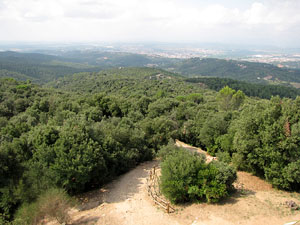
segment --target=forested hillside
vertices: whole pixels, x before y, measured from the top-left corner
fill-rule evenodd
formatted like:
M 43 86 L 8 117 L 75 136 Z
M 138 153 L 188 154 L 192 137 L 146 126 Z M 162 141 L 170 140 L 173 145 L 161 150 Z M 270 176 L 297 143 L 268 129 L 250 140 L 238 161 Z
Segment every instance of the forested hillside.
M 210 76 L 222 78 L 230 78 L 250 82 L 267 84 L 269 83 L 286 84 L 286 82 L 300 82 L 300 70 L 283 68 L 279 68 L 273 65 L 264 63 L 258 63 L 243 61 L 230 60 L 207 58 L 190 58 L 174 64 L 169 70 L 180 73 L 182 75 L 191 77 L 198 76 Z
M 247 96 L 259 97 L 260 98 L 269 99 L 273 96 L 277 96 L 296 99 L 295 98 L 300 95 L 300 90 L 292 87 L 288 87 L 279 85 L 268 85 L 258 84 L 240 81 L 227 78 L 205 77 L 199 78 L 191 78 L 185 79 L 186 82 L 193 83 L 204 84 L 210 89 L 218 91 L 222 89 L 223 87 L 228 86 L 236 91 L 239 90 L 243 91 Z
M 176 74 L 165 71 L 164 70 L 148 68 L 121 68 L 102 71 L 98 73 L 79 73 L 68 76 L 49 83 L 45 86 L 52 87 L 62 90 L 83 93 L 100 93 L 98 92 L 112 93 L 116 92 L 126 96 L 130 95 L 133 93 L 147 96 L 151 96 L 156 94 L 163 96 L 172 94 L 173 96 L 180 93 L 188 93 L 192 91 L 186 88 L 189 87 L 193 89 L 194 85 L 187 85 L 181 77 Z
M 136 67 L 153 66 L 164 66 L 169 65 L 170 62 L 175 60 L 158 57 L 151 57 L 139 54 L 123 53 L 84 51 L 69 51 L 67 52 L 56 52 L 58 56 L 35 53 L 2 52 L 0 52 L 0 78 L 7 78 L 11 77 L 22 81 L 30 80 L 35 83 L 45 84 L 45 83 L 50 82 L 58 78 L 81 72 L 98 72 L 104 69 L 122 67 L 131 67 L 138 66 Z
M 300 153 L 299 149 L 300 139 L 300 97 L 294 100 L 276 97 L 266 100 L 253 99 L 245 96 L 243 92 L 226 87 L 217 92 L 201 88 L 197 83 L 186 83 L 182 78 L 161 70 L 146 68 L 120 68 L 95 73 L 79 73 L 52 83 L 53 89 L 45 89 L 28 82 L 20 82 L 13 79 L 0 79 L 0 219 L 12 221 L 14 213 L 20 205 L 34 201 L 39 195 L 49 188 L 56 187 L 62 188 L 72 195 L 99 186 L 134 167 L 141 162 L 152 159 L 160 149 L 168 143 L 170 139 L 178 139 L 207 150 L 210 154 L 218 156 L 221 161 L 233 164 L 236 168 L 248 171 L 263 177 L 274 186 L 282 189 L 300 191 Z
M 52 56 L 48 55 L 33 53 L 2 52 L 0 52 L 0 78 L 7 78 L 12 77 L 18 80 L 30 80 L 37 83 L 45 83 L 66 75 L 72 75 L 73 73 L 85 71 L 99 71 L 101 68 L 97 67 L 81 64 L 72 63 L 61 57 Z
M 268 84 L 272 84 L 286 86 L 291 86 L 300 83 L 300 70 L 283 68 L 279 68 L 270 64 L 231 60 L 216 59 L 210 58 L 173 59 L 139 54 L 117 52 L 85 51 L 53 51 L 53 55 L 49 55 L 34 53 L 0 52 L 0 77 L 12 77 L 18 80 L 30 80 L 35 83 L 45 84 L 59 78 L 81 72 L 98 72 L 106 69 L 124 67 L 150 67 L 159 68 L 178 73 L 184 76 L 189 77 L 208 76 L 222 78 L 229 78 L 253 83 Z

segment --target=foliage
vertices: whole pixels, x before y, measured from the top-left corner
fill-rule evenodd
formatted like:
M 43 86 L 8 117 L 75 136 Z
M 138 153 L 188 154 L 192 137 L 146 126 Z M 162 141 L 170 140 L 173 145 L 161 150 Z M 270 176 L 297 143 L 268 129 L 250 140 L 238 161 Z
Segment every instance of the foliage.
M 167 160 L 169 153 L 177 161 L 172 152 L 180 152 L 171 145 L 166 146 L 170 140 L 179 139 L 217 155 L 222 162 L 231 163 L 236 168 L 249 171 L 263 177 L 278 188 L 296 191 L 300 190 L 299 172 L 300 116 L 300 98 L 290 99 L 274 97 L 270 100 L 246 97 L 237 90 L 226 88 L 219 93 L 203 88 L 196 83 L 187 83 L 179 76 L 159 69 L 147 68 L 118 68 L 95 73 L 81 73 L 60 79 L 48 85 L 57 89 L 42 88 L 28 81 L 20 82 L 10 78 L 0 79 L 0 214 L 3 219 L 11 222 L 18 207 L 23 204 L 29 204 L 36 200 L 41 193 L 52 188 L 63 188 L 70 194 L 86 191 L 100 186 L 144 161 L 152 159 L 161 148 L 161 156 Z M 201 164 L 202 172 L 197 174 L 197 182 L 192 183 L 187 194 L 176 196 L 181 202 L 193 198 L 199 200 L 215 201 L 229 192 L 233 171 L 225 166 L 213 164 L 207 166 L 194 160 L 189 161 L 195 166 L 178 168 L 179 176 L 185 176 L 184 168 L 193 170 Z M 214 178 L 221 173 L 229 182 Z M 185 190 L 183 183 L 174 183 L 181 191 Z M 223 105 L 227 101 L 230 107 Z
M 38 53 L 22 53 L 9 51 L 0 53 L 0 78 L 6 78 L 11 77 L 22 81 L 31 80 L 36 83 L 41 83 L 43 84 L 64 76 L 69 76 L 75 73 L 86 72 L 94 73 L 104 69 L 120 67 L 138 67 L 147 66 L 148 64 L 163 65 L 168 64 L 172 61 L 171 59 L 154 57 L 138 54 L 114 52 L 100 52 L 68 51 L 64 53 L 60 51 L 54 54 L 59 56 L 49 55 Z
M 227 130 L 230 124 L 231 114 L 229 113 L 216 113 L 209 116 L 203 124 L 198 137 L 203 145 L 204 145 L 210 154 L 215 155 L 219 147 L 219 143 L 220 139 L 221 136 L 227 133 Z
M 169 149 L 168 155 L 165 155 L 166 149 L 162 149 L 164 152 L 165 158 L 161 165 L 161 189 L 165 196 L 175 203 L 190 201 L 201 200 L 205 199 L 209 202 L 217 202 L 222 198 L 228 195 L 230 190 L 232 190 L 232 184 L 236 178 L 236 171 L 226 164 L 217 162 L 215 163 L 206 164 L 204 160 L 196 155 L 193 155 L 184 149 L 179 148 L 173 151 Z
M 174 143 L 173 139 L 170 139 L 167 145 L 166 145 L 162 147 L 161 148 L 158 152 L 158 156 L 160 157 L 161 161 L 164 161 L 167 157 L 168 155 L 172 155 L 176 153 L 176 152 L 181 150 L 179 150 L 180 148 L 176 146 L 175 145 L 175 141 Z
M 226 86 L 218 92 L 217 99 L 219 102 L 221 110 L 225 110 L 226 111 L 231 110 L 235 110 L 237 109 L 243 104 L 245 97 L 244 93 L 241 91 L 240 90 L 236 91 L 232 89 L 227 86 Z
M 48 219 L 55 219 L 59 224 L 63 224 L 63 223 L 67 224 L 70 220 L 70 218 L 68 214 L 68 210 L 74 205 L 74 200 L 71 199 L 64 190 L 60 189 L 50 189 L 45 192 L 39 196 L 36 202 L 29 204 L 23 204 L 16 214 L 16 217 L 13 224 L 19 225 L 33 225 L 40 224 L 43 220 Z
M 166 158 L 161 164 L 161 184 L 160 184 L 163 194 L 173 202 L 176 203 L 188 201 L 191 199 L 188 192 L 188 188 L 193 185 L 197 177 L 198 171 L 206 164 L 201 159 L 196 156 L 194 156 L 187 152 L 183 149 L 178 149 L 171 154 L 169 154 Z
M 294 69 L 280 68 L 271 64 L 263 63 L 252 62 L 232 60 L 209 58 L 191 58 L 183 60 L 172 65 L 172 71 L 177 72 L 189 77 L 202 76 L 215 77 L 224 78 L 228 78 L 255 83 L 267 84 L 269 82 L 274 82 L 281 81 L 281 83 L 294 82 L 300 82 L 300 70 Z M 271 73 L 272 75 L 268 81 L 262 78 L 269 77 Z
M 220 91 L 223 87 L 228 86 L 236 91 L 240 90 L 248 96 L 258 97 L 265 99 L 271 99 L 272 96 L 277 96 L 295 99 L 300 94 L 300 90 L 292 87 L 280 85 L 269 85 L 252 83 L 225 78 L 203 77 L 197 78 L 189 78 L 184 81 L 191 83 L 198 83 L 205 84 L 209 88 L 218 91 Z
M 283 100 L 278 98 L 272 98 L 270 102 L 264 102 L 264 104 L 249 105 L 243 112 L 235 124 L 236 130 L 233 141 L 234 156 L 233 161 L 238 168 L 250 171 L 259 175 L 265 176 L 266 179 L 276 187 L 291 190 L 299 190 L 299 180 L 292 175 L 288 175 L 287 171 L 292 172 L 296 176 L 299 167 L 296 161 L 300 155 L 297 147 L 299 143 L 298 132 L 298 118 L 296 118 L 299 108 L 294 104 L 298 104 L 299 98 L 293 103 L 288 99 Z

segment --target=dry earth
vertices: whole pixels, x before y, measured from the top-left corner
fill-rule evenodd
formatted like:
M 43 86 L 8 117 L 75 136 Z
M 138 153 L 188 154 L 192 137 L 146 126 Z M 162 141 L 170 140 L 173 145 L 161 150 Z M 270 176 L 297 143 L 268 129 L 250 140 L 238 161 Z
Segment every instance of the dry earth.
M 214 160 L 216 160 L 216 157 L 214 157 L 210 155 L 205 151 L 200 148 L 194 147 L 178 140 L 176 139 L 175 145 L 179 147 L 182 147 L 188 150 L 193 153 L 193 152 L 197 152 L 201 154 L 204 154 L 206 158 L 206 162 L 208 163 Z
M 146 179 L 150 170 L 154 166 L 158 166 L 159 161 L 152 161 L 141 164 L 131 171 L 125 174 L 103 188 L 98 190 L 87 193 L 79 197 L 82 203 L 77 209 L 73 209 L 70 213 L 72 220 L 72 224 L 77 225 L 136 225 L 231 225 L 235 224 L 252 225 L 282 225 L 288 222 L 300 220 L 300 211 L 293 211 L 285 206 L 285 201 L 292 200 L 299 204 L 300 202 L 300 194 L 280 191 L 273 189 L 269 184 L 257 177 L 245 172 L 238 172 L 238 179 L 235 185 L 238 187 L 238 191 L 229 198 L 217 204 L 189 204 L 176 206 L 176 213 L 167 214 L 153 203 L 152 199 L 148 196 L 146 186 Z

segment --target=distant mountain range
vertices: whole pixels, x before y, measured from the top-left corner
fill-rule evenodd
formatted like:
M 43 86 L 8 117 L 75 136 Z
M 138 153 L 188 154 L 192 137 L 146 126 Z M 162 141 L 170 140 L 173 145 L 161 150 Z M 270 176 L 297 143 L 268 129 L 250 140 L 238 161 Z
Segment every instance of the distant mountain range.
M 0 77 L 12 77 L 18 80 L 25 80 L 29 79 L 34 82 L 43 84 L 54 80 L 58 78 L 81 72 L 98 72 L 105 69 L 124 67 L 151 67 L 160 68 L 168 71 L 177 73 L 187 77 L 212 77 L 227 78 L 254 83 L 267 84 L 278 84 L 286 86 L 296 86 L 300 84 L 300 70 L 294 69 L 280 68 L 271 64 L 232 60 L 208 58 L 172 59 L 138 54 L 115 52 L 83 51 L 77 51 L 57 52 L 57 55 L 50 55 L 35 53 L 22 53 L 7 51 L 9 52 L 0 52 Z

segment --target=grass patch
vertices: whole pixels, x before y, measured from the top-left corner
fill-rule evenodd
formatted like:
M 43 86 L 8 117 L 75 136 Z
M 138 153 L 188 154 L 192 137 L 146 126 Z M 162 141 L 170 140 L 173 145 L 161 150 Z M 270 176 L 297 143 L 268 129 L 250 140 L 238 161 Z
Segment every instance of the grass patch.
M 38 199 L 33 203 L 28 204 L 23 204 L 19 210 L 17 211 L 16 216 L 14 222 L 15 225 L 36 225 L 47 219 L 54 220 L 61 224 L 67 224 L 71 221 L 68 212 L 71 207 L 75 205 L 75 201 L 69 197 L 65 191 L 61 189 L 54 188 L 46 191 L 38 197 Z

